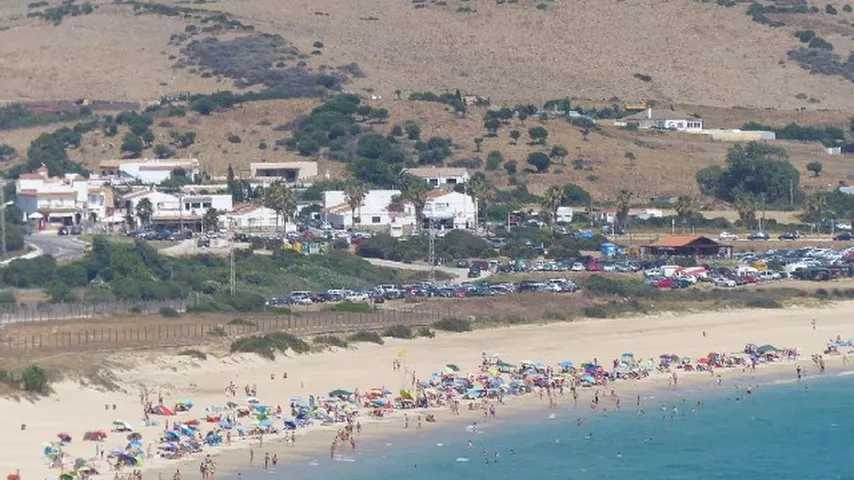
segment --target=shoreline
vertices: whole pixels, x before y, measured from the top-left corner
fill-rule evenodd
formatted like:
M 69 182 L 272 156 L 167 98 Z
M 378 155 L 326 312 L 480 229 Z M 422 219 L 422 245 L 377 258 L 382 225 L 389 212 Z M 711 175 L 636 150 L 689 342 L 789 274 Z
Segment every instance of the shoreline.
M 479 409 L 463 409 L 458 416 L 441 407 L 406 410 L 408 416 L 436 414 L 437 424 L 424 423 L 422 428 L 401 429 L 403 411 L 398 411 L 389 417 L 361 422 L 364 428 L 359 438 L 359 451 L 377 452 L 384 448 L 393 448 L 399 441 L 412 440 L 416 435 L 425 436 L 442 430 L 453 431 L 461 430 L 475 422 L 482 426 L 495 423 L 504 427 L 520 422 L 530 421 L 534 415 L 550 414 L 542 418 L 552 419 L 555 412 L 562 414 L 573 412 L 580 418 L 588 418 L 618 412 L 637 411 L 633 398 L 640 395 L 642 408 L 651 409 L 663 402 L 673 401 L 677 398 L 706 399 L 712 395 L 722 395 L 736 387 L 743 388 L 748 385 L 755 389 L 761 389 L 798 382 L 794 369 L 798 364 L 811 363 L 810 358 L 762 365 L 753 370 L 736 368 L 717 370 L 713 377 L 705 372 L 689 372 L 679 377 L 679 387 L 668 386 L 668 375 L 661 374 L 641 380 L 622 381 L 599 388 L 592 387 L 579 390 L 579 398 L 576 406 L 568 394 L 558 398 L 557 404 L 552 406 L 532 393 L 521 396 L 509 397 L 507 402 L 501 405 L 496 419 L 485 418 Z M 329 428 L 323 427 L 308 429 L 298 434 L 298 447 L 290 446 L 284 436 L 270 437 L 260 447 L 255 440 L 210 452 L 218 465 L 217 474 L 218 478 L 236 478 L 253 471 L 257 473 L 263 472 L 263 454 L 267 452 L 278 455 L 278 469 L 270 469 L 277 473 L 299 463 L 333 461 L 357 461 L 358 454 L 347 447 L 330 461 L 328 445 L 340 425 Z M 198 468 L 185 468 L 188 464 L 197 467 L 202 458 L 198 456 L 178 461 L 168 466 L 159 466 L 143 470 L 143 478 L 170 479 L 176 468 L 181 468 L 182 479 L 201 480 Z M 834 358 L 827 365 L 826 372 L 803 376 L 802 382 L 809 383 L 818 380 L 830 380 L 854 374 L 854 364 L 842 365 L 841 358 Z M 603 409 L 592 410 L 589 406 L 594 390 L 605 391 L 615 389 L 620 399 L 630 399 L 627 407 L 617 409 L 612 398 L 603 395 Z M 255 450 L 255 462 L 249 462 L 249 450 Z M 716 378 L 719 374 L 724 382 L 718 385 Z
M 553 365 L 564 358 L 582 361 L 597 357 L 606 362 L 629 350 L 642 358 L 672 352 L 696 358 L 711 351 L 739 351 L 747 342 L 766 342 L 800 349 L 799 364 L 810 365 L 809 354 L 821 351 L 828 338 L 854 336 L 854 302 L 839 302 L 831 306 L 818 308 L 798 307 L 781 310 L 741 310 L 684 314 L 656 314 L 623 319 L 593 320 L 487 329 L 461 334 L 439 334 L 436 338 L 405 341 L 387 339 L 386 345 L 361 344 L 356 348 L 265 360 L 253 355 L 234 355 L 211 352 L 205 362 L 178 356 L 175 352 L 123 352 L 104 359 L 108 363 L 124 365 L 111 371 L 124 391 L 105 391 L 68 380 L 57 385 L 55 394 L 31 403 L 0 398 L 0 418 L 11 427 L 26 420 L 28 430 L 0 437 L 0 466 L 9 471 L 20 468 L 24 477 L 55 478 L 60 470 L 48 470 L 38 446 L 67 430 L 76 441 L 68 447 L 71 455 L 89 458 L 96 446 L 79 441 L 83 431 L 106 428 L 117 417 L 138 425 L 141 418 L 139 388 L 162 392 L 167 403 L 190 397 L 197 404 L 194 411 L 171 419 L 185 420 L 202 416 L 205 406 L 223 404 L 223 387 L 231 380 L 237 385 L 258 384 L 259 398 L 280 400 L 347 387 L 360 387 L 362 391 L 383 385 L 393 390 L 404 383 L 406 373 L 392 372 L 391 360 L 403 357 L 406 372 L 416 371 L 422 378 L 452 361 L 465 371 L 473 371 L 482 352 L 498 353 L 512 362 L 531 357 Z M 227 475 L 248 464 L 249 448 L 255 448 L 255 464 L 263 463 L 263 453 L 256 440 L 241 442 L 178 461 L 157 458 L 145 461 L 143 478 L 169 478 L 179 465 L 184 478 L 199 478 L 198 464 L 206 453 L 216 454 L 219 475 Z M 295 448 L 265 437 L 264 447 L 278 453 L 281 465 L 329 455 L 330 441 L 342 424 L 299 431 Z M 358 443 L 400 438 L 414 430 L 403 431 L 400 414 L 376 421 L 358 417 L 365 428 Z M 636 393 L 666 389 L 667 376 L 621 381 L 599 390 L 616 389 L 627 406 Z M 511 417 L 521 412 L 548 408 L 533 393 L 512 398 L 498 410 L 501 417 Z M 423 432 L 480 418 L 480 410 L 454 417 L 446 407 L 436 410 L 438 424 L 424 423 Z M 758 368 L 755 375 L 775 375 L 779 381 L 794 377 L 794 363 L 786 362 Z M 708 385 L 708 374 L 680 374 L 680 390 Z M 718 369 L 727 383 L 747 378 L 740 369 Z M 139 428 L 146 441 L 156 440 L 163 426 Z M 580 389 L 579 407 L 583 407 L 596 388 Z M 124 437 L 112 433 L 103 447 L 111 448 Z M 270 381 L 270 374 L 280 377 L 285 370 L 290 379 Z M 809 327 L 810 318 L 819 318 L 817 331 Z M 406 410 L 411 417 L 420 410 Z M 103 471 L 100 479 L 114 472 Z M 699 334 L 708 330 L 708 337 Z

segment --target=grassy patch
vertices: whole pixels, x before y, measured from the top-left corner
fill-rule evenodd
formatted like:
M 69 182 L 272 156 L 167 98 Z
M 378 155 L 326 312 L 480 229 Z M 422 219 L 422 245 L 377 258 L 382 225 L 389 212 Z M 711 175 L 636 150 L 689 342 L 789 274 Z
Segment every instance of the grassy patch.
M 188 350 L 183 350 L 178 353 L 179 356 L 187 356 L 199 360 L 207 360 L 207 354 L 198 350 L 194 349 L 186 349 Z
M 313 341 L 315 344 L 333 347 L 348 348 L 348 343 L 346 340 L 334 335 L 323 335 L 323 336 L 314 337 Z
M 382 335 L 385 337 L 388 337 L 404 339 L 410 339 L 414 338 L 414 334 L 411 328 L 407 326 L 403 325 L 395 325 L 388 328 L 384 330 Z
M 234 341 L 231 345 L 231 352 L 251 353 L 255 353 L 263 357 L 274 360 L 276 351 L 284 353 L 289 349 L 297 353 L 305 353 L 310 351 L 310 345 L 301 339 L 293 335 L 279 332 L 260 336 L 245 337 Z
M 452 317 L 447 317 L 438 321 L 433 324 L 433 328 L 444 331 L 453 332 L 467 332 L 472 330 L 472 322 L 467 319 Z
M 428 327 L 420 327 L 415 333 L 417 337 L 434 338 L 435 336 L 435 332 L 433 331 Z
M 375 310 L 374 307 L 367 303 L 358 303 L 345 301 L 345 302 L 338 303 L 327 307 L 327 311 L 347 313 L 369 313 Z
M 380 345 L 384 344 L 384 339 L 383 341 L 382 336 L 375 332 L 363 331 L 359 331 L 349 336 L 348 339 L 349 342 L 358 342 L 375 343 Z
M 162 317 L 169 318 L 179 318 L 181 315 L 177 310 L 171 307 L 160 307 L 159 312 Z
M 236 318 L 229 321 L 227 325 L 238 326 L 257 327 L 257 324 L 251 321 L 239 318 Z

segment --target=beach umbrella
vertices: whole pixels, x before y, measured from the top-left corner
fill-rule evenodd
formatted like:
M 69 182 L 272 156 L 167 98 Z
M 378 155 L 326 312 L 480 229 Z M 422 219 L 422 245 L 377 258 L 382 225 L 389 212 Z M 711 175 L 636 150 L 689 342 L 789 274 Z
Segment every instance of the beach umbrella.
M 446 367 L 447 368 L 455 372 L 458 372 L 460 369 L 457 365 L 453 364 L 447 364 Z
M 776 352 L 778 349 L 772 345 L 768 344 L 761 346 L 757 349 L 758 353 L 763 354 L 774 352 Z
M 60 433 L 56 436 L 60 439 L 61 442 L 66 443 L 71 443 L 72 439 L 70 435 L 67 433 Z
M 255 397 L 248 397 L 246 400 L 247 403 L 251 404 L 255 404 L 260 403 L 258 399 Z
M 573 367 L 574 365 L 573 361 L 565 360 L 560 362 L 559 361 L 559 366 L 564 369 L 568 369 Z

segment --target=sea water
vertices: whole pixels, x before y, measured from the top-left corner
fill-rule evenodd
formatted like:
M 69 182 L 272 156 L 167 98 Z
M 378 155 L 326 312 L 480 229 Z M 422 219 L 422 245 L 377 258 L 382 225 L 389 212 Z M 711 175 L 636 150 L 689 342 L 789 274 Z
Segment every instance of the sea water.
M 757 385 L 748 395 L 745 386 L 724 385 L 709 392 L 666 392 L 642 397 L 643 414 L 636 406 L 636 399 L 623 399 L 621 411 L 593 414 L 588 404 L 579 407 L 563 406 L 480 423 L 476 427 L 456 424 L 426 432 L 412 431 L 391 440 L 366 442 L 356 452 L 341 446 L 335 460 L 328 455 L 286 466 L 279 465 L 275 472 L 243 472 L 247 480 L 267 478 L 348 480 L 405 478 L 409 480 L 536 479 L 656 480 L 671 479 L 854 479 L 854 376 L 837 376 L 798 382 Z

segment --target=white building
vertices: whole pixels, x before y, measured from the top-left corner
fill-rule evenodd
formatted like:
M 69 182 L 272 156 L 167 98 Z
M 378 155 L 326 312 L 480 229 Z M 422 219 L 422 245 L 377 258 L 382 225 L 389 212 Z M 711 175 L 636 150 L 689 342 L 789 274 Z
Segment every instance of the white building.
M 614 122 L 614 126 L 635 126 L 641 129 L 649 129 L 653 128 L 683 131 L 696 131 L 703 130 L 703 119 L 687 113 L 674 110 L 648 108 L 648 109 L 620 119 Z
M 154 225 L 163 226 L 176 226 L 194 229 L 200 229 L 202 219 L 209 209 L 214 209 L 222 213 L 231 212 L 233 208 L 231 195 L 193 195 L 164 193 L 154 190 L 138 190 L 122 197 L 122 204 L 126 215 L 131 217 L 136 225 L 141 225 L 145 222 L 137 214 L 137 208 L 142 199 L 147 199 L 152 206 L 152 214 L 149 222 Z
M 415 212 L 412 204 L 396 202 L 399 208 L 395 208 L 396 200 L 400 194 L 400 190 L 371 190 L 366 195 L 360 206 L 353 212 L 347 201 L 347 197 L 344 191 L 330 191 L 324 192 L 324 212 L 327 222 L 337 229 L 361 228 L 382 230 L 389 229 L 392 233 L 396 233 L 415 224 Z
M 467 169 L 463 168 L 439 167 L 419 167 L 417 168 L 411 168 L 404 170 L 404 173 L 413 176 L 424 179 L 431 187 L 436 188 L 444 186 L 453 186 L 459 184 L 466 184 L 471 177 Z
M 87 222 L 96 223 L 101 222 L 114 213 L 113 190 L 99 181 L 90 180 L 78 174 L 68 174 L 62 177 L 49 177 L 47 168 L 43 166 L 34 172 L 20 175 L 16 182 L 16 205 L 22 212 L 24 222 L 34 222 L 40 230 L 50 223 L 66 225 L 79 224 Z
M 290 162 L 255 162 L 250 164 L 250 173 L 252 181 L 263 184 L 271 183 L 275 181 L 282 181 L 288 184 L 302 184 L 314 179 L 318 176 L 318 164 L 314 161 L 292 161 Z
M 574 212 L 573 207 L 565 206 L 561 206 L 556 209 L 556 223 L 571 223 L 574 216 Z
M 103 161 L 99 165 L 99 171 L 100 175 L 119 177 L 133 180 L 146 185 L 157 185 L 168 179 L 173 174 L 181 174 L 195 181 L 199 176 L 200 172 L 198 159 L 191 158 L 187 159 L 150 159 L 116 160 Z
M 477 204 L 470 195 L 451 191 L 435 190 L 428 192 L 423 214 L 425 226 L 435 228 L 458 229 L 475 229 L 477 221 Z
M 246 203 L 237 205 L 234 208 L 226 217 L 226 224 L 234 227 L 235 229 L 243 231 L 273 231 L 282 228 L 284 220 L 281 216 L 277 216 L 276 211 L 258 204 Z M 284 232 L 295 232 L 297 228 L 296 224 L 288 220 L 284 225 Z

